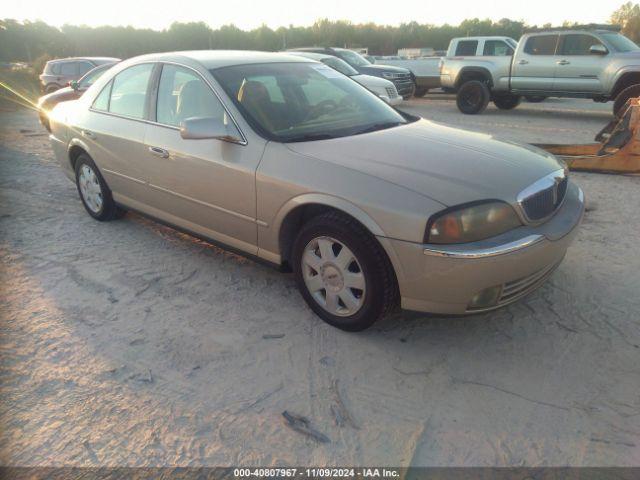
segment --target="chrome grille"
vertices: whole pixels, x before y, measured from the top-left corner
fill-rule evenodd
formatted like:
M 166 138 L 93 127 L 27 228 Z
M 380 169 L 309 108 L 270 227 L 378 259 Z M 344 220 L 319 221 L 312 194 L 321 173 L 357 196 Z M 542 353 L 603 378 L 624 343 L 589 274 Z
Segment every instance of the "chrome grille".
M 536 182 L 518 195 L 518 201 L 527 220 L 534 222 L 538 222 L 551 216 L 563 202 L 567 190 L 568 182 L 568 178 L 564 170 L 558 170 Z

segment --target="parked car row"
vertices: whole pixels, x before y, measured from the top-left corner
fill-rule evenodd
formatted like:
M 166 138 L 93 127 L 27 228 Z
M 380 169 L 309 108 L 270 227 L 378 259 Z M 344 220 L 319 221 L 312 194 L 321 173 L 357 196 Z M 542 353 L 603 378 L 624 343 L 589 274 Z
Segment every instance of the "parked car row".
M 62 170 L 76 185 L 81 202 L 89 215 L 99 221 L 117 219 L 125 210 L 134 210 L 178 229 L 293 272 L 300 293 L 311 309 L 327 323 L 350 332 L 366 328 L 394 308 L 449 314 L 470 314 L 495 309 L 513 302 L 539 287 L 560 263 L 575 235 L 584 211 L 584 194 L 569 178 L 563 162 L 540 150 L 429 122 L 394 109 L 379 96 L 323 62 L 299 53 L 201 51 L 156 54 L 130 59 L 106 69 L 78 100 L 59 103 L 49 115 L 51 144 Z
M 76 57 L 70 58 L 51 60 L 46 63 L 43 72 L 39 77 L 41 89 L 44 93 L 51 93 L 61 88 L 68 86 L 70 82 L 77 80 L 91 70 L 100 65 L 117 62 L 121 59 L 106 57 Z

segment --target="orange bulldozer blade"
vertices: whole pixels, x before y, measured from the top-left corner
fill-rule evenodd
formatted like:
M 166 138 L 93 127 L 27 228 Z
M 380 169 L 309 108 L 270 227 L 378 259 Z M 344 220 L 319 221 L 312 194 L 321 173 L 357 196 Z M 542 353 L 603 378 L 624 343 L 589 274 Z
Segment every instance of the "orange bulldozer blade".
M 640 98 L 631 98 L 622 110 L 624 113 L 620 116 L 615 118 L 596 135 L 595 141 L 599 143 L 583 144 L 539 144 L 535 145 L 563 159 L 571 170 L 582 171 L 625 174 L 640 174 Z

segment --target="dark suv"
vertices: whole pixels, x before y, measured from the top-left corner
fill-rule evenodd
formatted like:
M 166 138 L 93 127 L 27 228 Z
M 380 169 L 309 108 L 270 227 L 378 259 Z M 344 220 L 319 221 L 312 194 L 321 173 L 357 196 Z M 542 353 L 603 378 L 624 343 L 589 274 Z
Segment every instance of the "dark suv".
M 405 68 L 399 67 L 373 64 L 361 55 L 351 50 L 342 48 L 320 47 L 306 47 L 304 48 L 290 49 L 290 51 L 299 51 L 317 53 L 322 53 L 340 58 L 353 67 L 359 73 L 384 78 L 394 83 L 398 92 L 405 100 L 412 97 L 415 89 L 415 82 L 411 71 Z
M 43 73 L 39 76 L 41 88 L 44 93 L 50 93 L 68 85 L 72 81 L 77 80 L 89 71 L 98 66 L 107 63 L 113 63 L 121 60 L 117 58 L 103 57 L 78 57 L 72 58 L 53 60 L 46 63 Z

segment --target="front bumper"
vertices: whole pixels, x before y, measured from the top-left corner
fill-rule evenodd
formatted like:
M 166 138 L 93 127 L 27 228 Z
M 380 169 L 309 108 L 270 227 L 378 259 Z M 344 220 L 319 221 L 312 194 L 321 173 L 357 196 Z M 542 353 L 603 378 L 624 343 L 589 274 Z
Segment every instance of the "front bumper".
M 519 299 L 542 285 L 561 261 L 576 234 L 584 212 L 584 194 L 574 183 L 569 183 L 565 201 L 553 217 L 543 224 L 536 226 L 524 226 L 493 238 L 473 243 L 456 245 L 426 245 L 396 240 L 387 239 L 387 244 L 393 251 L 392 255 L 400 290 L 402 309 L 447 314 L 470 314 L 502 307 Z M 472 299 L 488 289 L 496 292 L 494 303 L 481 306 L 471 306 Z

